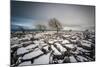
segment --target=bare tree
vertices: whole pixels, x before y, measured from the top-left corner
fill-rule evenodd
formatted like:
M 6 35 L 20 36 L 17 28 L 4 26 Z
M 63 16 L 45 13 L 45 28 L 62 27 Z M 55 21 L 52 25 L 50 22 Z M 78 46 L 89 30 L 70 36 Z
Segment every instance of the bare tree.
M 46 26 L 44 25 L 38 24 L 37 26 L 36 24 L 36 29 L 40 30 L 41 31 L 45 31 L 46 30 Z
M 55 18 L 51 19 L 49 21 L 49 26 L 55 30 L 56 30 L 58 34 L 58 31 L 62 29 L 62 24 Z

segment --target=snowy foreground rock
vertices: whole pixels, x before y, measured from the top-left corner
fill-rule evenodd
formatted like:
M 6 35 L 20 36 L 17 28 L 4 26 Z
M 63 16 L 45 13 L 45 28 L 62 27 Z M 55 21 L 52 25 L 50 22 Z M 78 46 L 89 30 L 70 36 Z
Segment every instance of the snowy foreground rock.
M 84 36 L 82 32 L 59 32 L 58 34 L 54 32 L 50 31 L 46 31 L 48 32 L 27 32 L 24 34 L 20 32 L 12 32 L 11 37 L 12 35 L 11 40 L 11 66 L 13 67 L 25 65 L 29 65 L 44 64 L 52 64 L 65 63 L 69 63 L 84 62 L 95 61 L 95 45 L 94 40 L 95 40 L 93 36 L 95 35 L 90 34 L 91 36 L 87 38 L 84 38 Z

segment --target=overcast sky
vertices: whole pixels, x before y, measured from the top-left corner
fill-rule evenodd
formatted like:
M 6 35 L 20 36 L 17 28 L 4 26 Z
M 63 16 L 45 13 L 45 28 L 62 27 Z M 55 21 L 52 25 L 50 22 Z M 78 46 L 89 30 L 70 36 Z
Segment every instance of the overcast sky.
M 95 7 L 93 6 L 87 6 L 77 5 L 61 4 L 47 3 L 31 2 L 12 1 L 11 4 L 11 23 L 12 25 L 16 25 L 25 26 L 29 28 L 35 28 L 35 25 L 39 24 L 43 24 L 47 25 L 49 20 L 52 18 L 55 18 L 61 22 L 63 26 L 63 29 L 66 30 L 72 29 L 75 30 L 79 30 L 92 29 L 93 31 L 95 24 Z

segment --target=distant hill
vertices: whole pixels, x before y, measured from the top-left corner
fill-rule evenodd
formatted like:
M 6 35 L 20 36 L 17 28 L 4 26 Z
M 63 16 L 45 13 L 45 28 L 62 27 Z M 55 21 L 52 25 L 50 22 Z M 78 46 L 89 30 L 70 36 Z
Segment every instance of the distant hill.
M 17 25 L 11 25 L 11 31 L 15 31 L 20 30 L 20 27 Z
M 31 29 L 27 27 L 18 25 L 11 25 L 11 31 L 23 31 L 21 30 L 28 31 L 39 31 L 36 29 Z

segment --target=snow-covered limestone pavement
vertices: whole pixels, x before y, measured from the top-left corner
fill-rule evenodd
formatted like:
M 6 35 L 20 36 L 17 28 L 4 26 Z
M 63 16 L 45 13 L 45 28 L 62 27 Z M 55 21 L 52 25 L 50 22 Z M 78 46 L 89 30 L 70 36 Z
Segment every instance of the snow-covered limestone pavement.
M 59 35 L 55 34 L 55 32 L 50 31 L 50 32 L 48 31 L 46 32 L 27 32 L 24 34 L 23 34 L 20 32 L 12 32 L 11 41 L 11 65 L 12 67 L 25 65 L 29 65 L 44 64 L 51 64 L 66 63 L 70 63 L 83 62 L 94 61 L 95 59 L 95 43 L 94 39 L 95 40 L 93 36 L 95 35 L 91 34 L 90 33 L 90 38 L 86 39 L 84 37 L 82 34 L 82 32 L 59 32 Z

